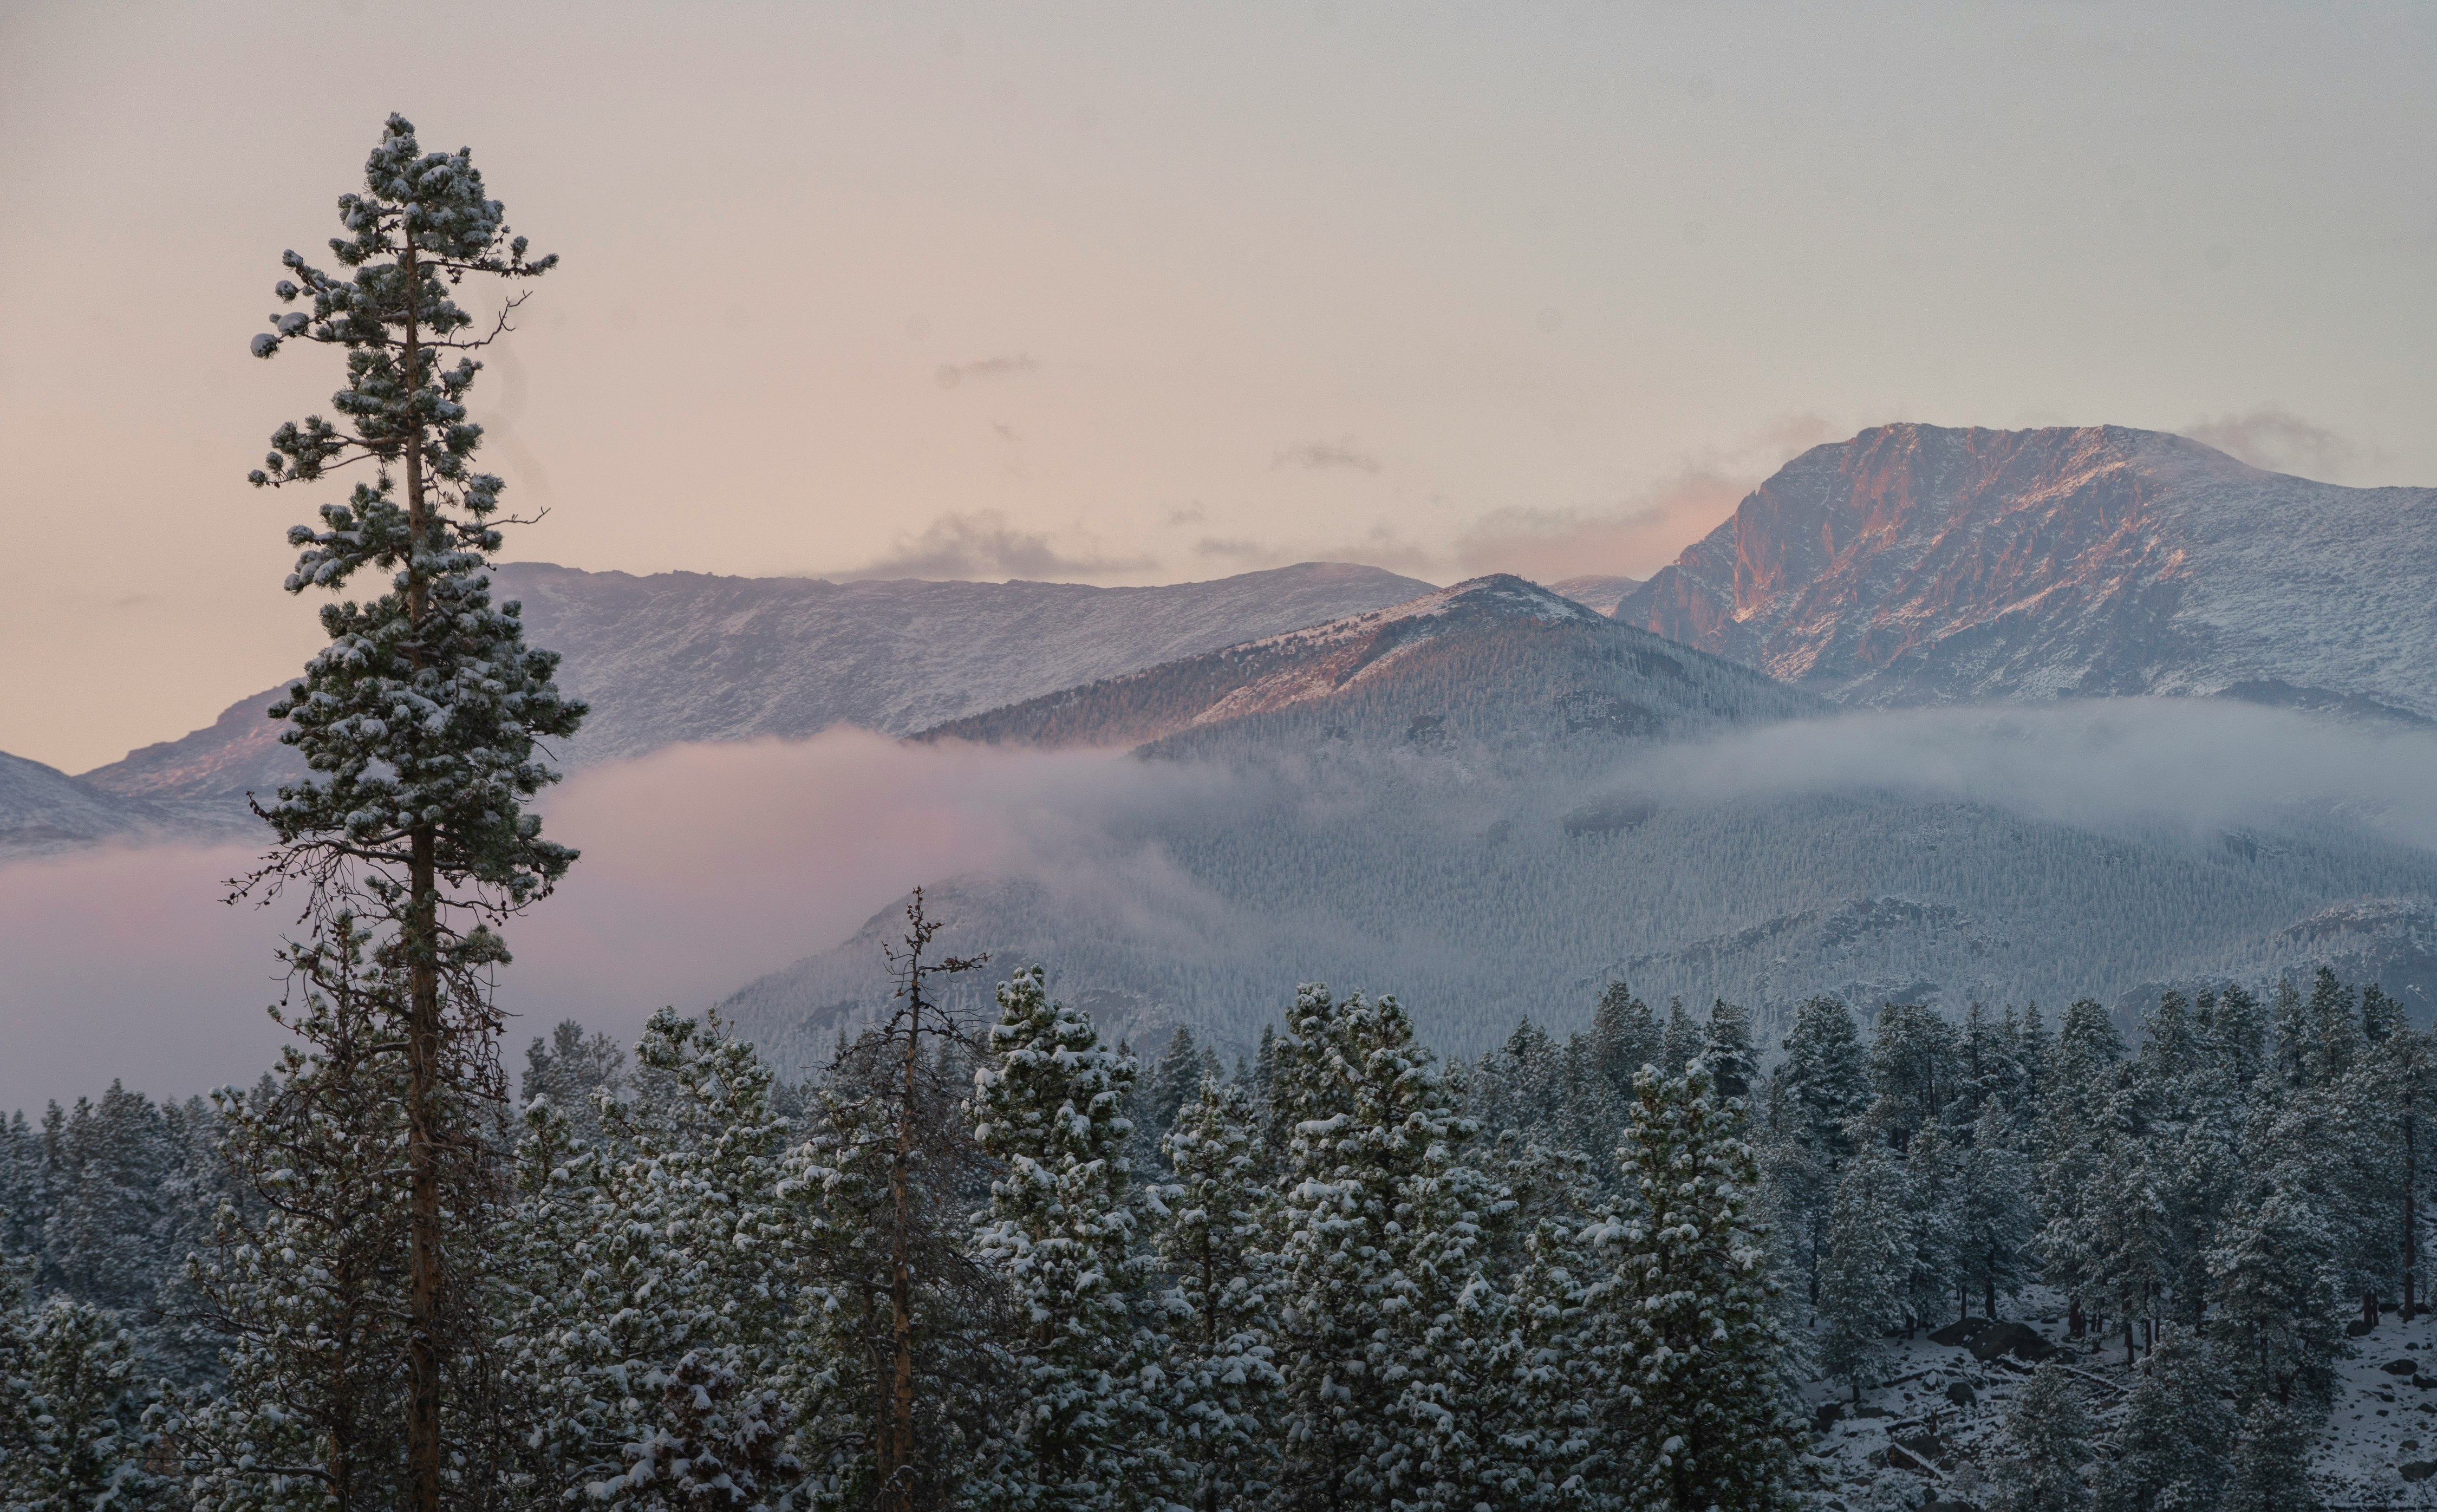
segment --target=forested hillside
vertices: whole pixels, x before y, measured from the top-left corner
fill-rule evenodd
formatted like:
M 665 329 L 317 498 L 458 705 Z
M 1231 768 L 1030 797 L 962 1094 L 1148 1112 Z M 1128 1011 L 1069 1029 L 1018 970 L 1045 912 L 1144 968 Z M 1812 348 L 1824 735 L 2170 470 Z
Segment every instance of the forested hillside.
M 1180 1020 L 1239 1046 L 1318 960 L 1349 985 L 1395 984 L 1433 1043 L 1468 1054 L 1487 1048 L 1525 1014 L 1571 1028 L 1587 989 L 1617 971 L 1659 998 L 1741 1001 L 1772 1026 L 1814 994 L 1927 1003 L 1957 1015 L 1971 1000 L 2097 998 L 2127 1007 L 2143 985 L 2252 985 L 2327 961 L 2380 979 L 2424 1022 L 2431 1012 L 2430 939 L 2410 902 L 2376 908 L 2359 900 L 2437 897 L 2437 855 L 2344 816 L 2288 812 L 2275 830 L 2196 833 L 2177 821 L 2074 822 L 1894 791 L 1715 799 L 1656 785 L 1642 761 L 1669 748 L 1604 734 L 1506 756 L 1458 738 L 1429 746 L 1402 740 L 1392 707 L 1377 723 L 1378 747 L 1331 740 L 1305 720 L 1306 744 L 1231 769 L 1184 765 L 1156 800 L 1130 805 L 1093 833 L 995 875 L 950 880 L 956 946 L 1057 962 L 1061 987 L 1156 1029 Z M 862 934 L 741 988 L 722 1008 L 759 1042 L 799 1064 L 887 1000 L 876 949 L 885 911 Z
M 461 1488 L 493 1505 L 864 1505 L 891 1473 L 918 1506 L 1596 1508 L 2019 1506 L 2041 1485 L 2101 1510 L 2387 1504 L 2437 1466 L 2389 1411 L 2437 1339 L 2426 1318 L 2426 1205 L 2437 1047 L 2383 993 L 2336 979 L 2151 1001 L 2129 1043 L 2099 1006 L 1864 1011 L 1819 997 L 1766 1042 L 1738 1006 L 1663 1010 L 1611 982 L 1569 1038 L 1527 1022 L 1476 1062 L 1434 1058 L 1396 1001 L 1305 987 L 1233 1064 L 1181 1030 L 1141 1061 L 1019 968 L 974 1016 L 925 1001 L 962 963 L 934 953 L 916 996 L 793 1080 L 713 1022 L 658 1015 L 632 1053 L 570 1023 L 530 1046 L 516 1099 L 495 1103 L 457 1190 L 472 1325 L 457 1380 L 483 1407 L 453 1422 Z M 328 1062 L 293 1056 L 254 1088 L 166 1106 L 127 1091 L 0 1125 L 0 1369 L 31 1413 L 0 1411 L 0 1485 L 24 1504 L 179 1510 L 321 1496 L 326 1465 L 368 1493 L 382 1483 L 398 1388 L 379 1311 L 399 1277 L 379 1260 L 405 1215 L 310 1119 L 337 1090 Z

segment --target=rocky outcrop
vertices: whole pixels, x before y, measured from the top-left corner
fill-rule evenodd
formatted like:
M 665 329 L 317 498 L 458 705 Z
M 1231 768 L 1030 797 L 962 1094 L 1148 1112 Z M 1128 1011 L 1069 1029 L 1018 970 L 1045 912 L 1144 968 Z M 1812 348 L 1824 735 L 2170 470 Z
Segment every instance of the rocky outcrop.
M 1882 705 L 2159 692 L 2310 701 L 2412 718 L 2437 718 L 2437 489 L 2342 487 L 2259 470 L 2183 437 L 2115 427 L 2008 431 L 1907 424 L 1878 428 L 1797 456 L 1742 502 L 1734 516 L 1619 604 L 1617 618 L 1852 702 Z

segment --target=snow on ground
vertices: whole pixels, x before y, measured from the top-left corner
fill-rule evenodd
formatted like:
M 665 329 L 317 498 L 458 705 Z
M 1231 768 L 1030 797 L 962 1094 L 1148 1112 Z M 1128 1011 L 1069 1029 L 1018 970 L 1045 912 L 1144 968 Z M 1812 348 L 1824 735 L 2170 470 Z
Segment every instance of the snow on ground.
M 2004 1423 L 2032 1368 L 2007 1355 L 1983 1363 L 1966 1347 L 1935 1345 L 1925 1333 L 1901 1344 L 1882 1386 L 1863 1393 L 1858 1405 L 1843 1386 L 1822 1380 L 1804 1388 L 1805 1406 L 1827 1420 L 1803 1459 L 1819 1475 L 1815 1504 L 1830 1512 L 1867 1512 L 1925 1505 L 1945 1512 L 1984 1508 L 1990 1501 L 1990 1471 L 2006 1450 Z M 2339 1362 L 2338 1398 L 2322 1434 L 2312 1476 L 2326 1512 L 2437 1508 L 2437 1317 L 2425 1313 L 2407 1326 L 2390 1310 L 2373 1333 L 2353 1342 L 2354 1357 Z M 2053 1357 L 2078 1372 L 2103 1453 L 2136 1372 L 2126 1367 L 2120 1333 L 2110 1340 L 2069 1340 L 2060 1304 L 2036 1292 L 2006 1313 L 2028 1325 L 2061 1351 Z M 2428 1479 L 2407 1480 L 2402 1470 L 2426 1465 Z

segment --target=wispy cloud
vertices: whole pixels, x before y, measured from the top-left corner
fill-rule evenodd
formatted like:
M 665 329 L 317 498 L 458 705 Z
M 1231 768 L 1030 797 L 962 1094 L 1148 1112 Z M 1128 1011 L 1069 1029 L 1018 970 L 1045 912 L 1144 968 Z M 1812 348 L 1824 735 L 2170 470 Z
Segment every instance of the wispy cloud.
M 1333 441 L 1309 441 L 1285 448 L 1275 454 L 1271 465 L 1272 470 L 1298 468 L 1309 470 L 1350 470 L 1375 474 L 1382 470 L 1381 461 L 1348 438 Z
M 2345 437 L 2275 406 L 2263 406 L 2243 414 L 2206 418 L 2183 429 L 2183 433 L 2259 468 L 2331 482 L 2360 458 L 2360 448 Z
M 1514 506 L 1487 513 L 1458 536 L 1452 549 L 1452 567 L 1462 574 L 1509 571 L 1543 582 L 1589 572 L 1646 577 L 1726 519 L 1744 497 L 1792 456 L 1829 438 L 1831 426 L 1819 415 L 1801 414 L 1774 421 L 1744 441 L 1687 457 L 1675 474 L 1605 506 L 1544 508 Z
M 919 534 L 899 536 L 889 553 L 866 567 L 824 574 L 841 580 L 885 578 L 1001 580 L 1010 578 L 1064 580 L 1142 571 L 1158 566 L 1156 558 L 1146 555 L 1109 555 L 1091 548 L 1061 549 L 1046 532 L 1017 529 L 998 511 L 942 515 Z
M 942 390 L 953 390 L 969 380 L 1025 376 L 1039 372 L 1041 364 L 1028 354 L 1017 353 L 991 357 L 961 363 L 941 364 L 935 373 L 935 381 Z

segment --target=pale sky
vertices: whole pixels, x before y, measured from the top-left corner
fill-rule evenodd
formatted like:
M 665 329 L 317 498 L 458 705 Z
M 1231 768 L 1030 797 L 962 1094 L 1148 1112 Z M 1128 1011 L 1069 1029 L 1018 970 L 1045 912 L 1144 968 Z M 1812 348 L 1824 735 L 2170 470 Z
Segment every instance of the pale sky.
M 2436 8 L 2070 5 L 1181 4 L 227 4 L 78 0 L 0 7 L 0 749 L 79 771 L 194 727 L 294 669 L 318 638 L 310 606 L 282 596 L 283 533 L 323 496 L 243 484 L 277 423 L 326 406 L 338 360 L 305 349 L 251 360 L 284 247 L 320 255 L 387 111 L 404 111 L 432 149 L 469 145 L 517 228 L 564 257 L 474 396 L 515 504 L 552 511 L 511 553 L 594 569 L 1177 581 L 1319 556 L 1370 561 L 1441 582 L 1479 571 L 1647 573 L 1724 518 L 1742 490 L 1799 448 L 1893 418 L 2001 426 L 2109 422 L 2198 432 L 2289 469 L 2350 483 L 2437 483 Z

